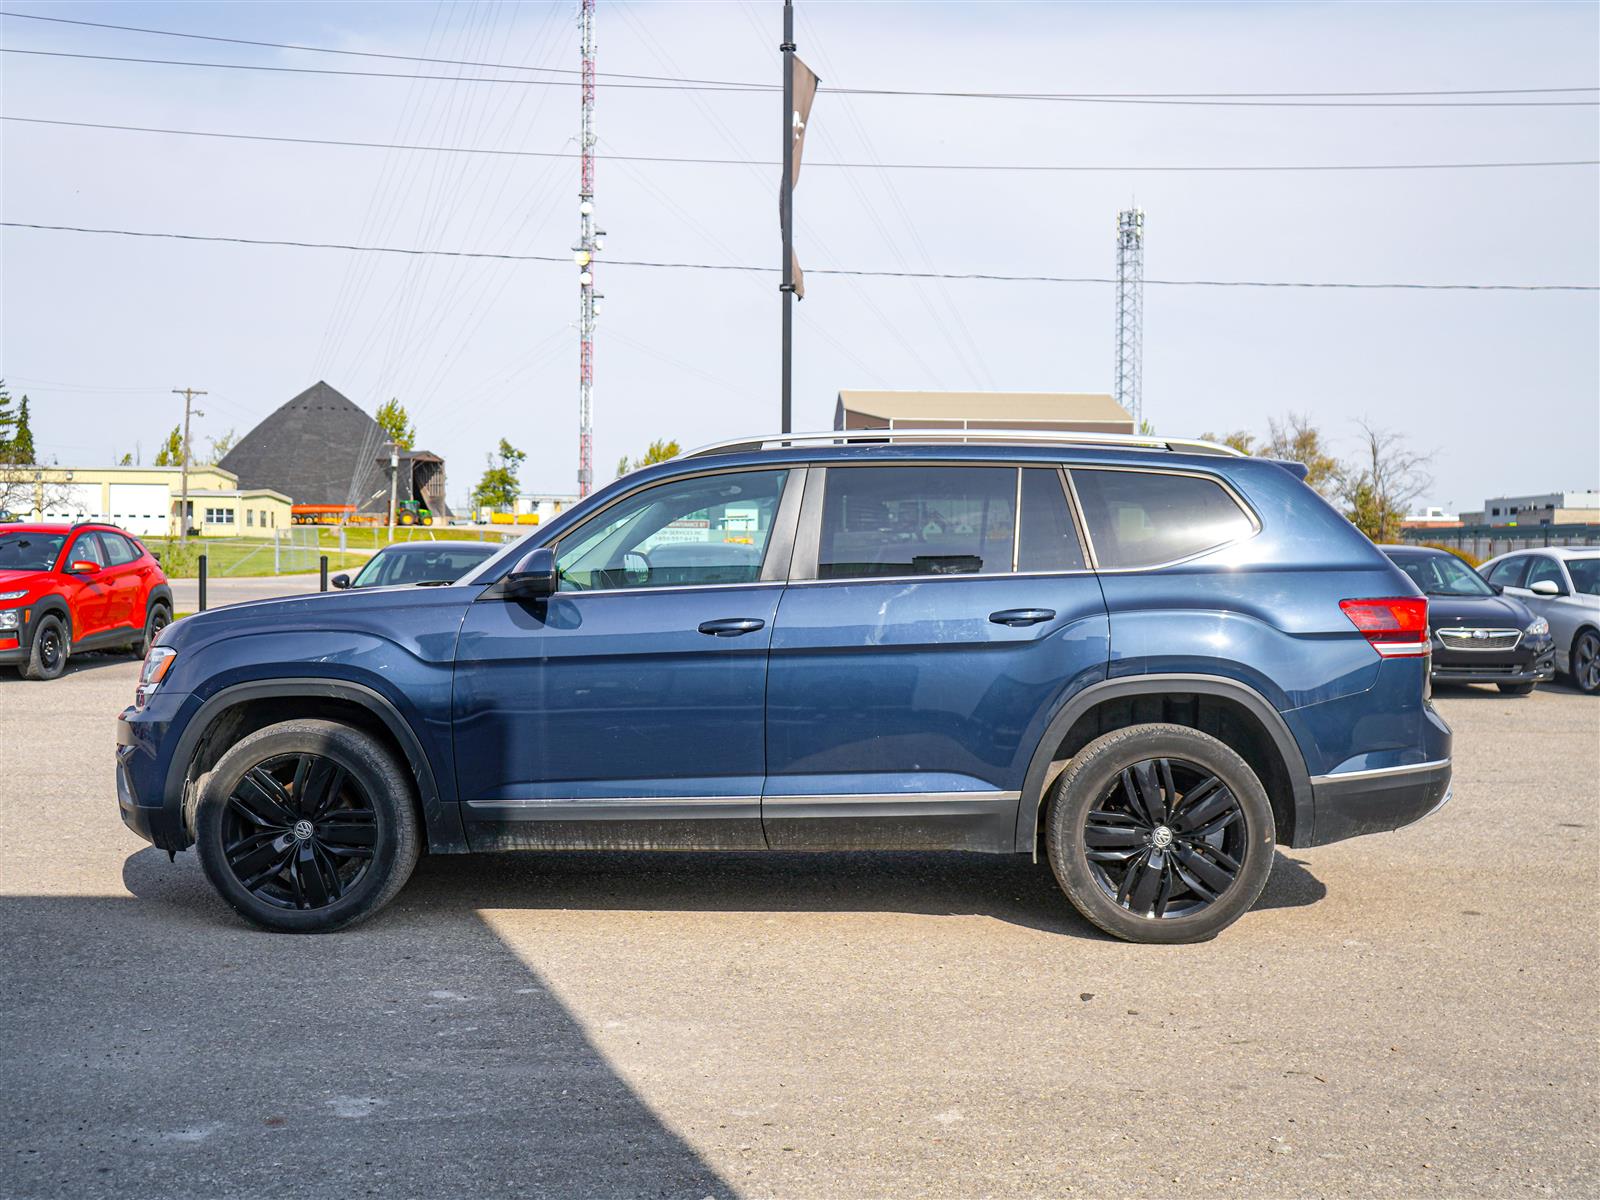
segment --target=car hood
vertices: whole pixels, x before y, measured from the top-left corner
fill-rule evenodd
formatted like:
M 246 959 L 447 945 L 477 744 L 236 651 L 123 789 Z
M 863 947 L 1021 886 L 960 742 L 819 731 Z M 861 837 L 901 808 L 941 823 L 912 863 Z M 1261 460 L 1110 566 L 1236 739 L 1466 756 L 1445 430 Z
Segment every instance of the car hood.
M 40 571 L 0 570 L 0 592 L 48 590 L 52 576 L 51 572 Z
M 1445 596 L 1429 595 L 1429 627 L 1436 629 L 1455 626 L 1524 629 L 1533 621 L 1533 614 L 1518 599 L 1502 596 Z

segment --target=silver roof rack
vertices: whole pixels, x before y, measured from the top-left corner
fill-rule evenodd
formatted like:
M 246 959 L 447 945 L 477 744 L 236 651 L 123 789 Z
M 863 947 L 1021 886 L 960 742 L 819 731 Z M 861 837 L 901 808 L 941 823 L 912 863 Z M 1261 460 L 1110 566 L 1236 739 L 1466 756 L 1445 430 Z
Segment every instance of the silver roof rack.
M 893 428 L 778 434 L 727 440 L 699 447 L 679 456 L 689 458 L 720 454 L 799 447 L 897 443 L 1021 443 L 1121 447 L 1243 457 L 1241 452 L 1229 446 L 1201 440 L 1125 434 L 1044 430 L 923 428 Z

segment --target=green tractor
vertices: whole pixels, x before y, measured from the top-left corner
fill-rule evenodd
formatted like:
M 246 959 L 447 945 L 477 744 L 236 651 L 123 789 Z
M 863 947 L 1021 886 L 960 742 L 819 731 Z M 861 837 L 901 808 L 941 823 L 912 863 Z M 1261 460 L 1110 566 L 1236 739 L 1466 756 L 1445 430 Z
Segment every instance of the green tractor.
M 424 505 L 417 501 L 403 501 L 398 504 L 396 518 L 397 524 L 401 526 L 411 526 L 415 525 L 430 526 L 434 524 L 434 518 L 432 512 Z

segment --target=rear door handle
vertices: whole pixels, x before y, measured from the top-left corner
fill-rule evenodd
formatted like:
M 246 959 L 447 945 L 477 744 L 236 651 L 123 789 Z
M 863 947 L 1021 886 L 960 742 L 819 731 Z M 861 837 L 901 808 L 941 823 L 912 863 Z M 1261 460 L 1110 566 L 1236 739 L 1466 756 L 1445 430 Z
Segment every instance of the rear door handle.
M 1056 615 L 1055 610 L 1026 608 L 1000 610 L 989 615 L 989 622 L 1014 627 L 1024 627 L 1052 620 Z
M 704 634 L 719 637 L 734 637 L 762 629 L 765 623 L 762 619 L 752 618 L 725 618 L 705 621 L 698 626 L 698 631 Z

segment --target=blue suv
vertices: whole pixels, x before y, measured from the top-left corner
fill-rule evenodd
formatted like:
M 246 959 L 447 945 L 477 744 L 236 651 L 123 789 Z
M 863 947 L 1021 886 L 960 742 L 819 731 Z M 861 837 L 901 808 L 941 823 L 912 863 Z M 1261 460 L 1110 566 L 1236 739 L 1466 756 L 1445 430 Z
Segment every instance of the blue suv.
M 557 849 L 948 850 L 1045 856 L 1072 904 L 1100 929 L 1129 940 L 1179 943 L 1212 937 L 1253 905 L 1280 845 L 1306 847 L 1407 825 L 1449 798 L 1451 733 L 1428 703 L 1427 603 L 1404 573 L 1302 482 L 1303 469 L 1200 443 L 1090 435 L 894 430 L 779 437 L 714 446 L 617 481 L 450 586 L 381 588 L 230 606 L 172 624 L 147 654 L 134 703 L 117 722 L 120 815 L 133 830 L 172 854 L 194 845 L 209 880 L 241 915 L 272 930 L 329 931 L 374 913 L 403 886 L 420 853 Z

